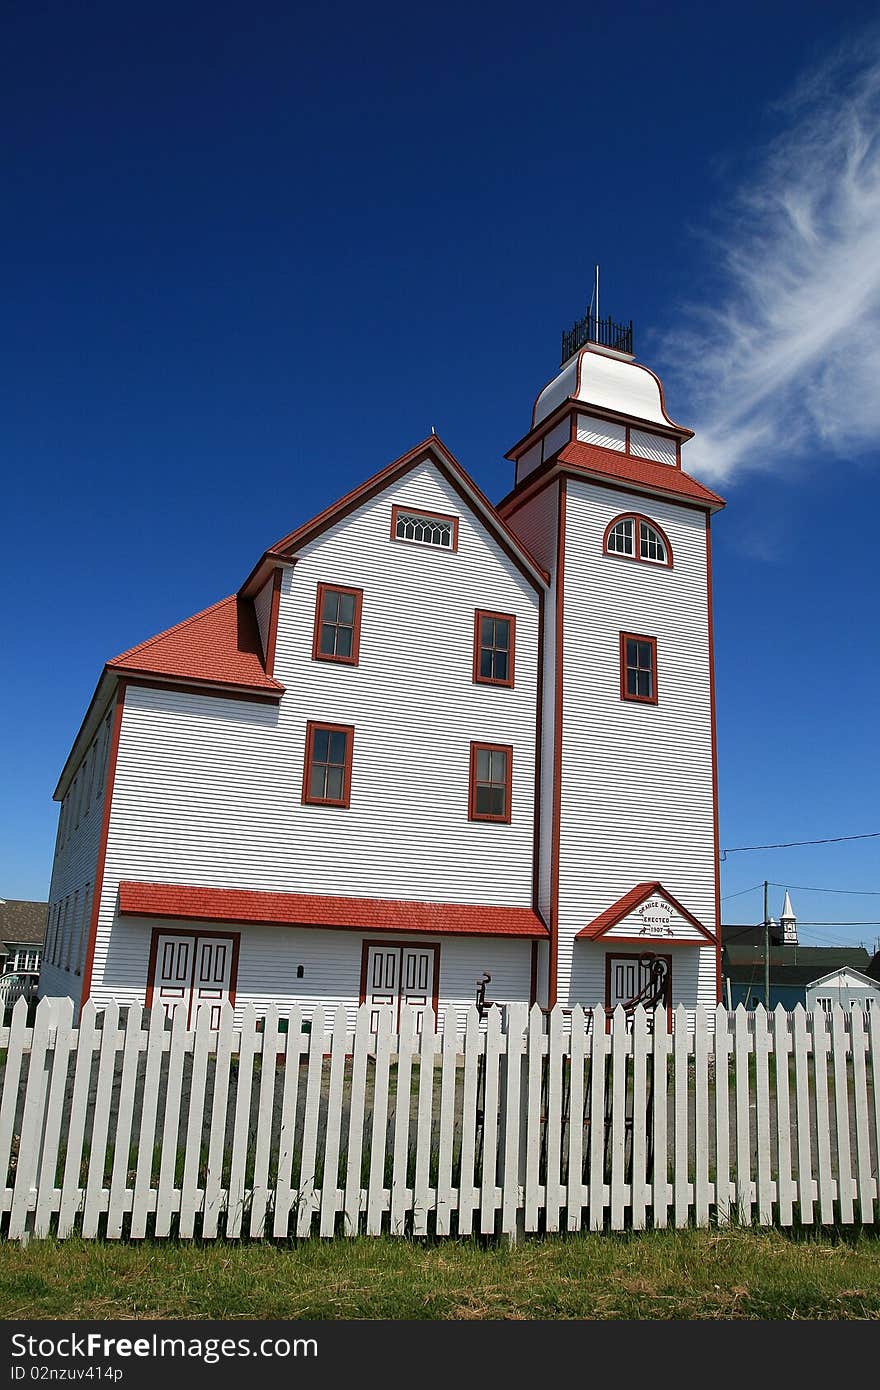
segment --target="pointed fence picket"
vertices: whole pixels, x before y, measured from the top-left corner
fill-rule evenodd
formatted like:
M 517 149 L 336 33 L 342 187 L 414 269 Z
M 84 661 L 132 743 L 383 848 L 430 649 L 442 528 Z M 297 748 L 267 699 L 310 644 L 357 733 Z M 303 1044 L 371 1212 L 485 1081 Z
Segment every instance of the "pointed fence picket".
M 367 1008 L 359 1009 L 353 1032 L 346 1011 L 306 1020 L 297 1008 L 283 1021 L 273 1006 L 261 1020 L 249 1005 L 236 1022 L 230 1005 L 215 1019 L 203 1008 L 189 1032 L 182 1015 L 85 1005 L 75 1028 L 71 1000 L 43 1000 L 30 1027 L 24 1000 L 0 1035 L 6 1058 L 0 1077 L 0 1234 L 19 1240 L 42 1236 L 278 1238 L 390 1233 L 420 1236 L 618 1229 L 729 1222 L 870 1224 L 880 1216 L 880 1011 L 785 1012 L 667 1011 L 606 1014 L 603 1006 L 546 1013 L 520 1004 L 468 1012 L 460 1034 L 454 1010 L 440 1033 L 430 1012 L 418 1032 L 406 1016 L 399 1035 L 387 1014 L 373 1033 Z

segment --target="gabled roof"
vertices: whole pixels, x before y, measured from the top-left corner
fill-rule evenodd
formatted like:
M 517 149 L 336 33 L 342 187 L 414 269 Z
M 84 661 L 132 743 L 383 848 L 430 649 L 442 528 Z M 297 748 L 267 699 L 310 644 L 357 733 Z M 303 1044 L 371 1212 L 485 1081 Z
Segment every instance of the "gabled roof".
M 576 935 L 575 940 L 586 940 L 599 938 L 616 925 L 656 892 L 661 894 L 665 900 L 708 940 L 714 943 L 715 938 L 658 880 L 639 884 L 630 890 L 580 931 Z
M 265 673 L 260 635 L 252 603 L 233 595 L 130 649 L 107 663 L 107 670 L 120 675 L 162 677 L 233 688 L 248 692 L 281 696 L 285 687 Z
M 40 943 L 44 940 L 48 911 L 48 902 L 6 899 L 0 901 L 0 941 L 12 943 Z
M 213 888 L 169 884 L 122 881 L 119 886 L 119 908 L 120 914 L 260 925 L 311 927 L 344 930 L 394 931 L 448 935 L 506 936 L 545 939 L 549 931 L 539 915 L 529 908 L 488 905 L 457 904 Z
M 857 977 L 865 986 L 869 986 L 875 989 L 880 989 L 880 982 L 861 971 L 851 966 L 842 965 L 828 973 L 812 980 L 811 985 L 822 985 L 833 981 L 838 975 L 843 974 Z
M 558 454 L 559 463 L 588 475 L 631 483 L 654 494 L 668 495 L 671 500 L 687 499 L 714 511 L 725 506 L 724 499 L 676 467 L 641 459 L 580 441 L 571 441 Z
M 438 436 L 432 435 L 395 460 L 324 510 L 270 547 L 240 589 L 240 596 L 253 597 L 277 563 L 291 560 L 297 552 L 331 526 L 384 490 L 408 472 L 429 460 L 435 464 L 467 504 L 481 516 L 488 530 L 535 587 L 543 588 L 550 582 L 547 574 L 443 443 Z

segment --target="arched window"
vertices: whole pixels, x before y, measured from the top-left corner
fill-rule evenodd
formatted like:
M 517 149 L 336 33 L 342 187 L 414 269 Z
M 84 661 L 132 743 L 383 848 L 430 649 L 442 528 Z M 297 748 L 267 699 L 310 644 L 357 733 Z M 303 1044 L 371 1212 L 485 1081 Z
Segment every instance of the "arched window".
M 605 533 L 603 550 L 606 554 L 668 567 L 672 567 L 672 550 L 666 535 L 657 524 L 638 514 L 620 515 L 610 523 Z

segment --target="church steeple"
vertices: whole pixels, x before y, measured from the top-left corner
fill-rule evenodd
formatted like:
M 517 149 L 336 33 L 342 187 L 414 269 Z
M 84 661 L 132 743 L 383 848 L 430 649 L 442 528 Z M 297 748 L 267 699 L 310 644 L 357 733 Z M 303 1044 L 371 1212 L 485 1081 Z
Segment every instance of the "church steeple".
M 780 921 L 783 931 L 783 945 L 798 945 L 797 926 L 797 921 L 790 898 L 789 892 L 786 888 Z

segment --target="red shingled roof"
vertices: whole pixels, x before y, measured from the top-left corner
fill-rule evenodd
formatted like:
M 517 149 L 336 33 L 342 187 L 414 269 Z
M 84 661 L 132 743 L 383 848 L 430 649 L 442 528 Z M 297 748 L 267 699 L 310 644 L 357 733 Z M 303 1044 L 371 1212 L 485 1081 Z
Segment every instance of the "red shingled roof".
M 119 909 L 122 914 L 269 925 L 315 927 L 334 929 L 545 938 L 549 932 L 540 917 L 530 909 L 489 905 L 455 904 L 211 888 L 125 881 L 119 884 Z
M 279 694 L 283 693 L 284 687 L 265 673 L 259 631 L 252 603 L 233 595 L 125 652 L 107 663 L 107 669 L 119 674 L 142 674 L 232 686 L 252 691 Z
M 689 922 L 711 941 L 715 942 L 715 937 L 671 894 L 667 891 L 659 881 L 652 881 L 638 884 L 603 912 L 577 934 L 576 940 L 596 939 L 608 931 L 654 893 L 658 892 Z M 686 940 L 679 944 L 689 944 Z
M 573 440 L 561 450 L 558 456 L 559 463 L 590 473 L 650 488 L 652 492 L 666 493 L 675 498 L 688 498 L 705 505 L 714 510 L 725 506 L 724 499 L 676 467 L 640 459 L 598 446 Z

